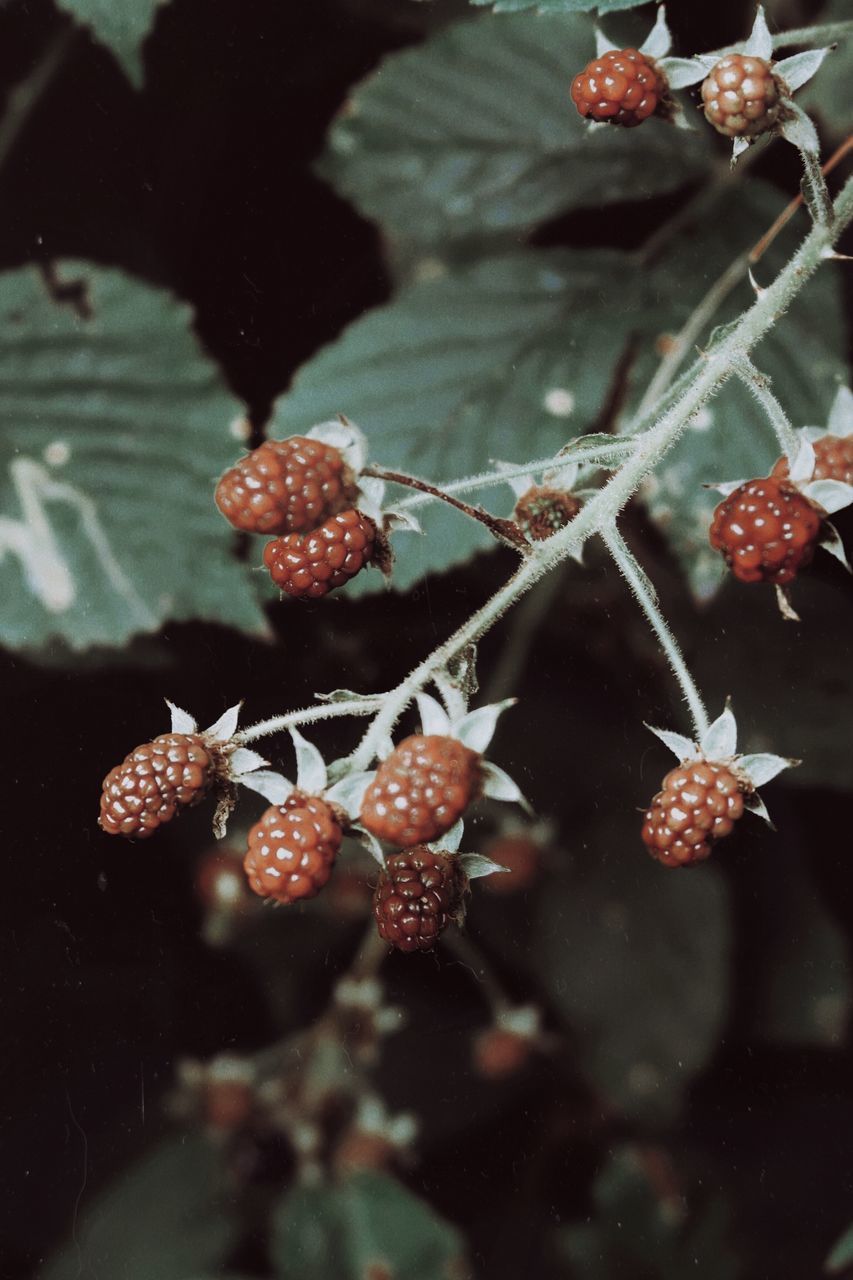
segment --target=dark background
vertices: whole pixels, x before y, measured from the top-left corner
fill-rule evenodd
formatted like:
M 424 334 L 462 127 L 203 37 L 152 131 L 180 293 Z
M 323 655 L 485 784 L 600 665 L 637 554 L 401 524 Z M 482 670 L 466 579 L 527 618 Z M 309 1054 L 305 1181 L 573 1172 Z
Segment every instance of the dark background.
M 100 778 L 135 744 L 165 730 L 164 693 L 210 721 L 229 703 L 246 698 L 253 719 L 307 701 L 316 688 L 387 689 L 506 575 L 512 558 L 497 552 L 408 596 L 300 610 L 298 634 L 286 605 L 269 609 L 280 644 L 259 644 L 215 626 L 175 626 L 121 654 L 0 656 L 6 748 L 0 991 L 4 1049 L 0 1053 L 0 1278 L 23 1278 L 68 1233 L 75 1210 L 165 1127 L 160 1104 L 178 1057 L 261 1047 L 276 1035 L 269 986 L 249 957 L 203 943 L 192 866 L 210 842 L 206 815 L 194 813 L 149 845 L 117 848 L 95 825 Z M 135 94 L 110 56 L 81 33 L 0 173 L 0 268 L 70 256 L 122 267 L 174 290 L 196 308 L 199 334 L 258 423 L 303 360 L 391 290 L 378 233 L 310 172 L 329 121 L 350 87 L 382 58 L 465 6 L 402 0 L 171 0 L 145 49 L 146 88 Z M 773 798 L 779 835 L 737 832 L 720 858 L 734 893 L 738 926 L 736 994 L 722 1049 L 697 1083 L 672 1145 L 733 1208 L 733 1236 L 753 1278 L 815 1275 L 828 1246 L 852 1216 L 853 1064 L 849 1049 L 773 1048 L 749 1042 L 750 972 L 774 924 L 758 910 L 764 877 L 789 858 L 807 862 L 813 891 L 850 939 L 853 933 L 849 795 L 781 787 Z M 553 1275 L 543 1252 L 544 1227 L 587 1213 L 592 1175 L 622 1131 L 583 1124 L 585 1093 L 564 1059 L 545 1060 L 520 1082 L 481 1098 L 467 1066 L 465 1035 L 485 1017 L 476 988 L 457 965 L 393 960 L 388 965 L 390 987 L 417 1013 L 417 1031 L 393 1102 L 434 1117 L 410 1183 L 467 1232 L 482 1276 Z M 641 805 L 658 783 L 643 763 L 642 719 L 667 723 L 671 688 L 655 647 L 618 583 L 593 554 L 586 575 L 560 593 L 516 688 L 536 735 L 503 727 L 496 750 L 541 811 L 555 816 L 563 847 L 615 804 Z M 546 1002 L 534 976 L 519 965 L 536 915 L 532 893 L 506 907 L 478 900 L 469 925 L 515 995 Z M 689 650 L 713 643 L 725 668 L 723 632 L 738 610 L 730 591 L 709 615 L 695 613 L 656 535 L 632 511 L 629 525 Z M 538 235 L 539 242 L 632 246 L 680 204 L 684 192 L 642 206 L 574 214 Z M 0 5 L 0 93 L 22 78 L 62 20 L 47 1 Z M 358 929 L 328 928 L 321 951 L 295 928 L 291 976 L 298 1019 L 308 1021 L 352 951 Z M 751 5 L 730 0 L 712 5 L 672 4 L 669 15 L 681 50 L 713 47 L 741 36 Z M 791 148 L 775 147 L 757 168 L 789 191 L 797 189 L 797 160 Z M 807 636 L 779 631 L 769 604 L 752 622 L 808 662 Z M 487 678 L 506 636 L 506 623 L 481 649 L 481 675 Z M 624 779 L 613 783 L 613 742 L 624 743 Z M 791 21 L 807 21 L 816 6 L 793 4 Z M 509 957 L 497 945 L 504 928 L 517 938 Z M 473 1107 L 474 1124 L 443 1122 Z M 561 696 L 570 676 L 570 717 Z

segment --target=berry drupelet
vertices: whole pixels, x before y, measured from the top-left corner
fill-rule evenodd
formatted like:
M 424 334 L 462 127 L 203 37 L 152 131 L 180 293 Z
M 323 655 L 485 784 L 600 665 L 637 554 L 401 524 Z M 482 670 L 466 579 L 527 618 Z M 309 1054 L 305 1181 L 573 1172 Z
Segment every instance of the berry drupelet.
M 688 865 L 708 858 L 714 843 L 729 834 L 744 811 L 744 783 L 727 765 L 701 760 L 684 762 L 665 776 L 661 790 L 654 798 L 644 817 L 642 838 L 651 856 L 664 865 L 672 867 Z
M 571 86 L 571 96 L 580 115 L 597 122 L 604 122 L 630 127 L 635 127 L 654 114 L 666 114 L 665 101 L 668 87 L 664 76 L 653 60 L 633 47 L 620 50 L 612 50 L 592 60 L 574 79 Z
M 481 791 L 480 756 L 455 738 L 438 735 L 413 735 L 403 740 L 380 765 L 365 794 L 360 816 L 363 826 L 377 837 L 403 848 L 431 841 L 449 831 Z
M 193 734 L 168 733 L 135 748 L 122 763 L 111 770 L 104 780 L 100 804 L 99 824 L 106 833 L 142 839 L 149 837 L 163 824 L 169 821 L 181 810 L 196 804 L 212 786 L 215 776 L 215 761 L 212 752 L 200 736 Z
M 800 569 L 811 563 L 821 533 L 822 515 L 793 484 L 771 477 L 750 481 L 738 487 L 719 504 L 714 513 L 709 534 L 711 546 L 721 552 L 735 576 L 743 582 L 769 582 L 780 587 L 793 580 Z
M 247 532 L 261 534 L 295 534 L 309 532 L 337 513 L 351 507 L 357 492 L 353 476 L 338 449 L 319 440 L 297 436 L 280 441 L 267 441 L 241 459 L 221 477 L 215 492 L 215 500 L 221 512 L 235 528 Z
M 421 846 L 392 855 L 380 875 L 374 895 L 374 914 L 380 936 L 396 949 L 406 952 L 433 950 L 440 934 L 459 910 L 466 884 L 456 857 Z

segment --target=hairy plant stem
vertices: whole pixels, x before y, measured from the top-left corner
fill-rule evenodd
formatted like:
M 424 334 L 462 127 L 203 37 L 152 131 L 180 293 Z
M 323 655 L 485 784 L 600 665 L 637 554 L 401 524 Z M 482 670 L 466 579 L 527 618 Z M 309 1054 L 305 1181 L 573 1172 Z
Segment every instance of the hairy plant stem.
M 409 702 L 467 645 L 477 642 L 537 580 L 580 547 L 587 537 L 612 527 L 620 510 L 675 443 L 694 414 L 737 371 L 737 367 L 777 321 L 823 261 L 827 252 L 853 218 L 853 179 L 849 179 L 836 200 L 832 225 L 815 224 L 791 260 L 727 334 L 690 368 L 682 394 L 643 435 L 634 437 L 635 449 L 624 464 L 566 527 L 533 548 L 512 577 L 444 643 L 425 659 L 383 699 L 382 708 L 348 760 L 352 769 L 367 769 Z
M 383 695 L 368 695 L 363 698 L 330 702 L 286 713 L 248 726 L 234 735 L 232 742 L 238 745 L 249 743 L 285 730 L 289 728 L 343 716 L 368 716 L 374 714 L 377 710 Z
M 495 538 L 516 549 L 527 549 L 527 541 L 518 525 L 513 521 L 494 516 L 481 507 L 474 507 L 457 499 L 444 490 L 430 483 L 409 475 L 374 465 L 363 468 L 363 475 L 417 490 L 423 494 L 452 506 L 470 518 L 484 525 Z
M 799 441 L 795 431 L 781 404 L 770 388 L 770 380 L 756 368 L 752 361 L 745 357 L 738 364 L 735 370 L 736 374 L 765 411 L 784 453 L 792 465 L 799 448 Z
M 660 643 L 669 664 L 680 686 L 689 709 L 696 739 L 700 741 L 711 724 L 700 693 L 690 673 L 677 642 L 657 604 L 654 589 L 619 532 L 615 526 L 601 531 L 601 535 L 617 567 L 622 574 L 646 616 Z

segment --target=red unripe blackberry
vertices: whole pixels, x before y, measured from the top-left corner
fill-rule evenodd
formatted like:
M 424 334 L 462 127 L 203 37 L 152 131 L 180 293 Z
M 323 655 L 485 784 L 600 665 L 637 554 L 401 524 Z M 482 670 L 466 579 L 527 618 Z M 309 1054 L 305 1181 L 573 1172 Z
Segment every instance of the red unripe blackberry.
M 853 485 L 853 435 L 842 437 L 826 435 L 814 441 L 815 467 L 812 479 L 819 480 L 830 479 Z M 789 475 L 788 459 L 784 456 L 775 463 L 771 475 L 784 481 Z
M 514 511 L 514 518 L 528 538 L 534 541 L 544 540 L 568 524 L 578 513 L 582 503 L 570 493 L 543 486 L 533 486 L 518 499 Z
M 500 1027 L 493 1027 L 479 1034 L 474 1041 L 473 1050 L 473 1065 L 478 1074 L 485 1079 L 495 1080 L 506 1079 L 518 1073 L 528 1062 L 531 1056 L 532 1043 L 529 1038 Z
M 773 72 L 773 64 L 758 57 L 734 53 L 725 56 L 713 67 L 701 86 L 701 94 L 706 118 L 719 133 L 731 138 L 754 138 L 766 132 L 776 123 L 781 111 L 781 96 L 785 86 Z
M 250 886 L 257 895 L 285 903 L 314 897 L 329 880 L 342 840 L 342 830 L 332 807 L 318 798 L 294 793 L 280 806 L 271 805 L 249 832 L 244 866 Z
M 455 857 L 420 846 L 390 856 L 376 886 L 373 908 L 380 936 L 397 949 L 406 952 L 432 950 L 440 934 L 459 909 L 465 886 L 465 878 Z
M 593 120 L 631 127 L 638 125 L 651 115 L 661 111 L 668 87 L 666 80 L 654 61 L 636 49 L 628 48 L 621 50 L 612 50 L 592 60 L 574 79 L 571 86 L 571 96 L 580 114 Z
M 142 839 L 151 836 L 160 825 L 171 820 L 179 810 L 197 803 L 212 785 L 214 778 L 214 758 L 201 737 L 194 734 L 167 733 L 139 746 L 126 757 L 123 763 L 113 768 L 104 780 L 100 804 L 99 824 L 104 832 Z
M 499 836 L 484 849 L 484 855 L 507 870 L 487 876 L 480 883 L 485 891 L 500 896 L 513 894 L 529 888 L 535 881 L 541 870 L 542 850 L 539 844 L 527 834 Z
M 729 834 L 744 811 L 744 784 L 730 768 L 722 764 L 698 760 L 684 762 L 665 776 L 661 790 L 654 798 L 644 817 L 642 838 L 651 856 L 666 866 L 683 866 L 706 859 L 710 853 L 712 844 Z
M 353 476 L 337 448 L 321 441 L 294 435 L 282 441 L 267 441 L 241 459 L 220 478 L 215 493 L 215 500 L 221 512 L 235 528 L 251 533 L 268 534 L 301 533 L 314 529 L 329 517 L 351 506 L 357 492 Z
M 376 528 L 372 520 L 352 508 L 327 519 L 318 529 L 306 535 L 293 534 L 270 541 L 264 551 L 264 561 L 274 582 L 285 593 L 296 598 L 321 598 L 353 577 L 373 559 L 376 537 Z
M 363 826 L 379 838 L 404 848 L 432 841 L 449 830 L 479 794 L 481 787 L 480 756 L 455 738 L 438 735 L 413 735 L 403 740 L 380 765 L 364 796 L 360 817 Z
M 735 576 L 743 582 L 768 582 L 781 586 L 793 580 L 799 570 L 810 563 L 821 532 L 822 516 L 805 496 L 789 483 L 769 477 L 750 481 L 740 486 L 721 502 L 715 510 L 709 533 L 711 546 L 721 552 Z

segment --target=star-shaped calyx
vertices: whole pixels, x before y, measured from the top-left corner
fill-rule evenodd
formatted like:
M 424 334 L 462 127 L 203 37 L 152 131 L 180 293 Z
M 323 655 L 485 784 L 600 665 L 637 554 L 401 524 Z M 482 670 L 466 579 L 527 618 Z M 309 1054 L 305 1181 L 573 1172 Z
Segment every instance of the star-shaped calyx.
M 739 755 L 737 751 L 738 728 L 731 707 L 727 704 L 725 710 L 708 728 L 698 742 L 672 731 L 646 725 L 675 755 L 681 766 L 688 766 L 692 763 L 705 763 L 723 768 L 735 777 L 743 798 L 743 807 L 760 817 L 772 826 L 768 812 L 758 792 L 758 788 L 773 779 L 786 768 L 798 766 L 800 761 L 764 752 Z

